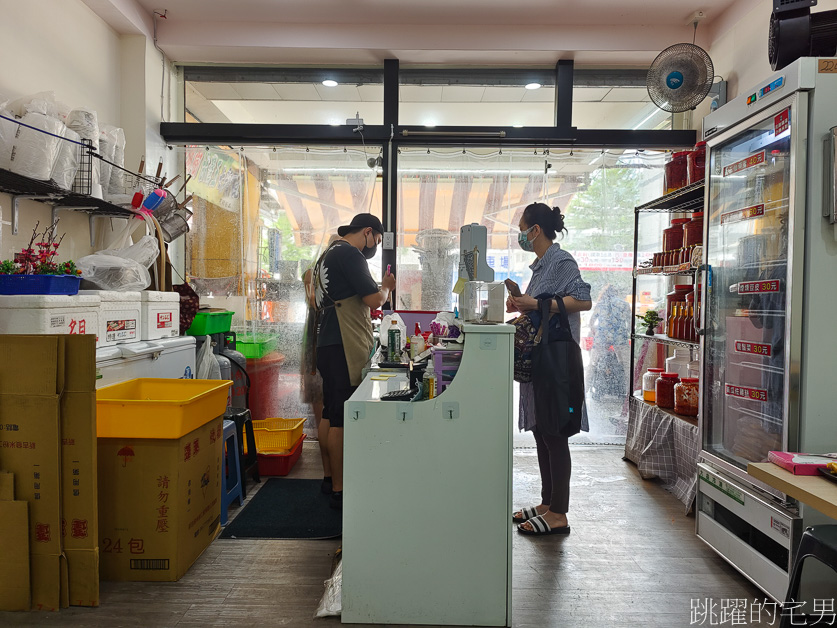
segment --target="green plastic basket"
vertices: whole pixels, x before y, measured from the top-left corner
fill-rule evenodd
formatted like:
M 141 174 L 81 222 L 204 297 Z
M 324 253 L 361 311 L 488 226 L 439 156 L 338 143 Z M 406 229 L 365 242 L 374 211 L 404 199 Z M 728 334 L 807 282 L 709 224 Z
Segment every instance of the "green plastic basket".
M 277 349 L 279 339 L 275 336 L 262 336 L 258 335 L 254 339 L 251 335 L 242 340 L 240 336 L 236 341 L 236 350 L 242 353 L 248 359 L 260 359 Z
M 199 311 L 196 315 L 194 321 L 187 331 L 187 335 L 200 336 L 226 332 L 230 331 L 232 319 L 234 312 L 225 310 L 220 310 L 216 311 Z

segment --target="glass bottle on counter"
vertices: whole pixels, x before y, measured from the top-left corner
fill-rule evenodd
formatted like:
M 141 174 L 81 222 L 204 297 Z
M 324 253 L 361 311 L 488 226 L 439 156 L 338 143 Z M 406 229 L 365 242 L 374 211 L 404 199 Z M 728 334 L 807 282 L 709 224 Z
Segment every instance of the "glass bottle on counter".
M 675 373 L 662 373 L 656 381 L 655 386 L 656 405 L 661 408 L 673 410 L 675 401 L 674 394 L 674 386 L 679 383 L 679 376 Z
M 388 351 L 388 360 L 391 362 L 401 362 L 401 333 L 396 320 L 393 319 L 387 335 Z
M 664 372 L 664 368 L 649 368 L 642 378 L 642 385 L 643 401 L 650 403 L 655 403 L 656 398 L 655 393 L 656 379 Z

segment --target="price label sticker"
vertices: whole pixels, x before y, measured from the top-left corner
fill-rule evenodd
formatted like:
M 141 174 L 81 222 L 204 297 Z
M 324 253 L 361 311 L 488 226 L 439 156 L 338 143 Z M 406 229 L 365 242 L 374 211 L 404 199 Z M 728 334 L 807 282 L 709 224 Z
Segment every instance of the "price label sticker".
M 789 128 L 789 109 L 786 109 L 782 112 L 774 117 L 774 132 L 775 136 L 778 136 Z

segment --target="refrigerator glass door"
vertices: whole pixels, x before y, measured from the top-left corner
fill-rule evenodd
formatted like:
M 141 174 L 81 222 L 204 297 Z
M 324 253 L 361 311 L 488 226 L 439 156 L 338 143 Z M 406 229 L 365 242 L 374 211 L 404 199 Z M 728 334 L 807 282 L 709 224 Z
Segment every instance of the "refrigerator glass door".
M 745 470 L 748 462 L 765 461 L 770 450 L 783 450 L 786 440 L 787 394 L 786 361 L 788 353 L 787 314 L 791 171 L 793 125 L 796 100 L 788 100 L 788 105 L 771 111 L 744 130 L 711 147 L 706 244 L 707 282 L 705 299 L 708 306 L 704 323 L 703 449 L 733 469 Z

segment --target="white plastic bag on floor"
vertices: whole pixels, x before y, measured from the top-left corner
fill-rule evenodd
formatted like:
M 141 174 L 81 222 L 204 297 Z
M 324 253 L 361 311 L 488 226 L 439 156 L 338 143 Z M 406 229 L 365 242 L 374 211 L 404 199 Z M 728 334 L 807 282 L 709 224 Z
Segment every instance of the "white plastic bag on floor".
M 196 357 L 197 379 L 212 379 L 221 380 L 221 375 L 220 366 L 214 355 L 212 348 L 212 342 L 210 336 L 205 336 L 204 341 Z
M 52 170 L 51 179 L 59 188 L 66 190 L 71 190 L 79 167 L 79 163 L 82 147 L 77 143 L 80 139 L 79 135 L 69 128 L 64 128 L 64 139 L 70 141 L 60 141 L 56 160 Z
M 57 119 L 38 113 L 27 113 L 20 121 L 30 127 L 19 125 L 14 142 L 14 146 L 11 157 L 11 170 L 16 173 L 34 179 L 44 181 L 49 180 L 58 155 L 59 143 L 65 129 L 64 124 Z
M 331 578 L 324 582 L 326 589 L 314 617 L 319 618 L 331 616 L 339 616 L 342 612 L 342 559 L 338 564 Z

